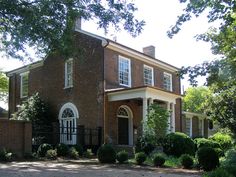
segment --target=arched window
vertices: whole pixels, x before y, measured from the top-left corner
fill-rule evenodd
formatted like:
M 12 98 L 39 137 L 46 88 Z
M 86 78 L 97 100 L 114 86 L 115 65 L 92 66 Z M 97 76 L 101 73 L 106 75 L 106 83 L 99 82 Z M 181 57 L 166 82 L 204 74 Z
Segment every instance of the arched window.
M 120 107 L 117 114 L 118 117 L 129 118 L 129 115 L 127 109 L 124 107 Z

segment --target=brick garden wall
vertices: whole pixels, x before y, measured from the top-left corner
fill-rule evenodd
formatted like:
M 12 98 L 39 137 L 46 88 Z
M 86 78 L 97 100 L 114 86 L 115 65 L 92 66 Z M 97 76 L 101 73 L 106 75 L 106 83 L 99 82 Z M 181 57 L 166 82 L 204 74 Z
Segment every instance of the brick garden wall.
M 32 129 L 31 124 L 30 122 L 13 120 L 0 120 L 0 149 L 7 148 L 5 149 L 9 150 L 14 153 L 18 156 L 21 157 L 26 153 L 31 153 L 32 149 Z

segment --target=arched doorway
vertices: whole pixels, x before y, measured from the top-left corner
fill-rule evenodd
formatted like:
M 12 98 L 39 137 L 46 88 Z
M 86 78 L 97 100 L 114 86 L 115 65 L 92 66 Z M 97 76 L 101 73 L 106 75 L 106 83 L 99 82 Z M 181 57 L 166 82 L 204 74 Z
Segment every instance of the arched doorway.
M 59 116 L 60 130 L 60 142 L 66 144 L 76 144 L 77 136 L 77 120 L 79 117 L 78 111 L 75 105 L 71 103 L 65 103 L 60 110 Z
M 119 107 L 117 112 L 118 126 L 118 144 L 123 145 L 133 145 L 133 115 L 131 109 L 127 106 L 123 105 Z

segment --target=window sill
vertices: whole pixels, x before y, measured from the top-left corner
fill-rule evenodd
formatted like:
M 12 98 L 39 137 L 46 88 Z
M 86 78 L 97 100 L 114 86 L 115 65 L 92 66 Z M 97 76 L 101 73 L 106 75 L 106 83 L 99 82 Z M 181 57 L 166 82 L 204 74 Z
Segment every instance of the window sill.
M 131 88 L 131 85 L 120 84 L 118 85 L 123 86 Z
M 67 86 L 62 89 L 68 89 L 73 88 L 73 84 L 72 86 Z

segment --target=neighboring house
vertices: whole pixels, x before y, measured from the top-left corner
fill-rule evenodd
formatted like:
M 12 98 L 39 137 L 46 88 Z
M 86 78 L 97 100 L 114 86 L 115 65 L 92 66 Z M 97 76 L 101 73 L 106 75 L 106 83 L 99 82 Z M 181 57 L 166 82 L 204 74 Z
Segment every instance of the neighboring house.
M 210 121 L 208 120 L 206 115 L 197 113 L 189 112 L 182 112 L 182 124 L 183 130 L 181 130 L 189 136 L 193 138 L 200 137 L 205 137 L 205 138 L 209 137 L 211 131 L 212 133 L 212 129 L 209 125 Z
M 171 113 L 169 120 L 170 126 L 168 131 L 182 131 L 180 78 L 177 74 L 179 69 L 169 64 L 155 58 L 155 48 L 151 46 L 144 48 L 143 53 L 137 51 L 113 41 L 78 29 L 75 33 L 75 39 L 80 55 L 78 58 L 64 58 L 55 54 L 50 56 L 43 60 L 14 70 L 7 73 L 9 80 L 9 116 L 17 110 L 17 105 L 35 92 L 39 92 L 41 97 L 50 104 L 52 111 L 55 115 L 54 122 L 58 122 L 62 128 L 60 133 L 67 132 L 75 132 L 74 126 L 91 128 L 102 127 L 104 141 L 122 145 L 134 145 L 138 136 L 142 134 L 142 123 L 146 118 L 148 105 L 154 102 L 165 106 Z M 68 136 L 61 142 L 75 145 L 77 138 Z

